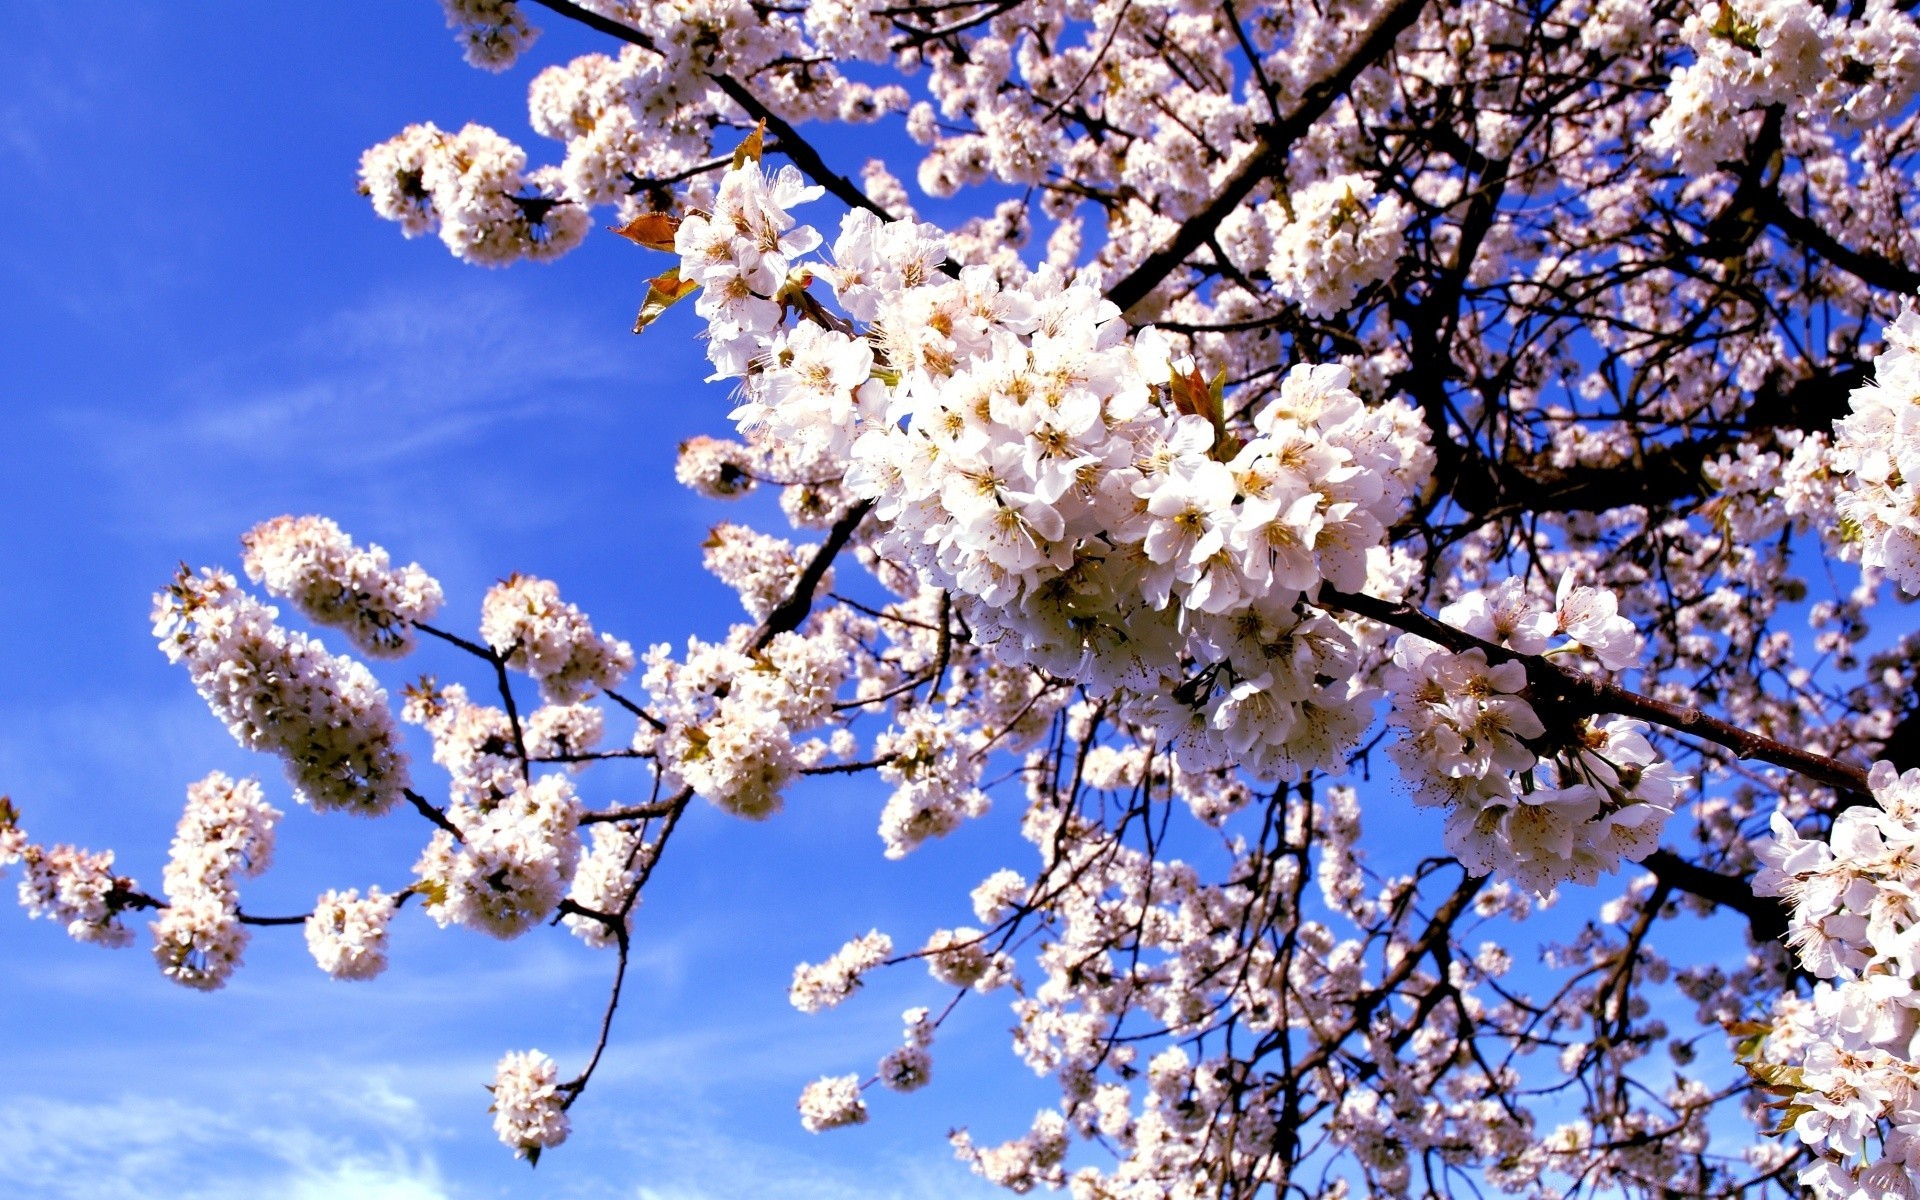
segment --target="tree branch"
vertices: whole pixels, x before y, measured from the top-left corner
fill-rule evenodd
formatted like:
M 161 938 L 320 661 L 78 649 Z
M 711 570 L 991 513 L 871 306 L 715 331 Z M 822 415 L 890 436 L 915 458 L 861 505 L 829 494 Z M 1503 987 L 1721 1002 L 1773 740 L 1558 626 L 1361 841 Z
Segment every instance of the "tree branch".
M 847 509 L 833 525 L 826 539 L 795 581 L 786 598 L 768 614 L 755 631 L 747 647 L 754 652 L 764 649 L 778 633 L 796 630 L 810 613 L 814 595 L 835 559 L 873 507 L 873 500 L 860 500 Z
M 1166 246 L 1148 255 L 1137 267 L 1107 290 L 1105 297 L 1125 313 L 1140 303 L 1214 233 L 1222 221 L 1240 205 L 1259 183 L 1282 172 L 1293 144 L 1347 92 L 1359 74 L 1390 50 L 1399 35 L 1413 24 L 1426 0 L 1393 0 L 1353 51 L 1333 72 L 1307 89 L 1293 113 L 1261 129 L 1253 152 L 1229 178 L 1212 201 L 1185 220 Z
M 1753 733 L 1690 707 L 1676 706 L 1585 675 L 1540 656 L 1520 653 L 1452 627 L 1410 605 L 1322 587 L 1319 602 L 1421 636 L 1457 652 L 1479 648 L 1490 662 L 1517 661 L 1526 667 L 1530 684 L 1547 699 L 1575 703 L 1593 713 L 1614 713 L 1688 733 L 1731 750 L 1741 759 L 1756 759 L 1786 768 L 1829 787 L 1863 793 L 1869 792 L 1866 769 Z

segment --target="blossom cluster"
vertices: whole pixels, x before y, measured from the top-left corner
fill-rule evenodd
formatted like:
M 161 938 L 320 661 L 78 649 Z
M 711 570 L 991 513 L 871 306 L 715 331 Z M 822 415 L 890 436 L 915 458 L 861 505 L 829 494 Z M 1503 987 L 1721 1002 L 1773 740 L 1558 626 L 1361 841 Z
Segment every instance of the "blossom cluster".
M 414 869 L 427 898 L 426 910 L 442 926 L 458 924 L 502 938 L 516 937 L 550 916 L 571 885 L 580 857 L 579 806 L 571 784 L 564 774 L 547 774 L 531 781 L 517 779 L 508 794 L 481 805 L 455 801 L 445 813 L 455 830 L 438 830 Z
M 819 1133 L 830 1129 L 866 1123 L 869 1111 L 860 1095 L 861 1087 L 857 1074 L 823 1077 L 808 1085 L 803 1091 L 798 1104 L 802 1126 L 810 1132 Z
M 1362 289 L 1387 278 L 1396 267 L 1403 245 L 1403 230 L 1413 214 L 1399 197 L 1389 194 L 1376 200 L 1374 183 L 1359 175 L 1317 181 L 1291 196 L 1286 207 L 1271 201 L 1261 210 L 1272 228 L 1273 252 L 1266 268 L 1278 294 L 1312 317 L 1327 319 L 1347 309 Z
M 1486 649 L 1450 650 L 1410 634 L 1397 640 L 1386 680 L 1391 700 L 1389 722 L 1405 732 L 1389 751 L 1419 803 L 1447 806 L 1446 847 L 1474 872 L 1501 872 L 1540 894 L 1567 880 L 1591 885 L 1599 874 L 1651 853 L 1686 781 L 1647 741 L 1644 723 L 1616 717 L 1597 723 L 1583 718 L 1570 728 L 1549 730 L 1527 696 L 1529 674 L 1522 658 L 1490 660 Z M 1470 594 L 1440 610 L 1441 621 L 1522 657 L 1573 650 L 1608 670 L 1621 670 L 1637 662 L 1639 636 L 1610 591 L 1575 584 L 1570 574 L 1563 576 L 1553 604 L 1533 595 L 1518 576 Z
M 1665 107 L 1652 122 L 1649 144 L 1671 155 L 1691 174 L 1704 174 L 1740 157 L 1751 128 L 1750 119 L 1772 104 L 1791 109 L 1797 119 L 1819 120 L 1856 128 L 1878 122 L 1904 108 L 1914 97 L 1920 64 L 1920 28 L 1893 3 L 1860 4 L 1844 14 L 1831 13 L 1809 0 L 1716 0 L 1696 7 L 1686 19 L 1681 34 L 1695 60 L 1673 72 Z
M 537 681 L 543 698 L 554 704 L 570 704 L 609 688 L 617 687 L 634 667 L 632 647 L 609 634 L 596 634 L 589 620 L 575 605 L 561 601 L 557 585 L 547 580 L 516 574 L 490 588 L 483 599 L 480 629 L 484 640 L 512 667 L 523 670 Z
M 19 901 L 29 916 L 56 921 L 77 941 L 115 948 L 130 945 L 134 936 L 120 918 L 136 885 L 133 879 L 115 874 L 113 851 L 90 852 L 70 845 L 43 846 L 29 841 L 10 802 L 0 798 L 0 865 L 19 864 L 23 870 L 17 889 Z
M 591 222 L 585 209 L 562 196 L 557 172 L 551 167 L 527 171 L 525 151 L 492 130 L 473 123 L 452 134 L 427 123 L 410 125 L 398 135 L 365 151 L 360 162 L 360 186 L 379 215 L 399 223 L 408 238 L 436 232 L 454 256 L 481 265 L 499 265 L 523 259 L 549 259 L 565 253 L 581 241 Z
M 791 1003 L 799 1011 L 812 1013 L 838 1004 L 860 986 L 861 976 L 877 967 L 887 959 L 894 948 L 890 937 L 876 930 L 848 942 L 829 959 L 818 965 L 802 963 L 796 967 L 789 995 Z
M 1908 594 L 1920 594 L 1920 313 L 1910 306 L 1884 329 L 1888 347 L 1874 359 L 1874 379 L 1851 393 L 1850 413 L 1834 422 L 1834 437 L 1827 465 L 1840 479 L 1834 503 L 1840 522 L 1840 553 L 1885 571 Z
M 358 649 L 373 657 L 399 657 L 412 649 L 415 640 L 413 624 L 433 618 L 443 601 L 442 587 L 416 563 L 395 569 L 386 551 L 378 545 L 356 546 L 334 521 L 320 516 L 282 516 L 262 523 L 242 536 L 244 570 L 252 581 L 263 584 L 270 595 L 287 599 L 304 616 L 318 624 L 341 629 Z
M 1840 811 L 1824 841 L 1803 836 L 1781 812 L 1772 817 L 1772 835 L 1757 847 L 1764 866 L 1752 883 L 1757 894 L 1780 896 L 1792 905 L 1789 941 L 1805 970 L 1822 980 L 1810 999 L 1782 996 L 1749 1068 L 1786 1100 L 1784 1125 L 1818 1156 L 1798 1177 L 1821 1200 L 1906 1193 L 1920 1152 L 1920 1052 L 1916 1052 L 1916 987 L 1920 985 L 1920 902 L 1913 893 L 1913 862 L 1920 853 L 1920 769 L 1900 774 L 1889 761 L 1875 763 L 1869 780 L 1874 803 Z
M 151 928 L 155 938 L 154 954 L 166 976 L 186 986 L 208 991 L 221 987 L 236 968 L 249 938 L 247 928 L 240 923 L 236 877 L 258 875 L 271 864 L 274 826 L 282 814 L 264 801 L 258 782 L 250 779 L 235 781 L 217 770 L 188 788 L 186 807 L 180 820 L 162 880 L 169 904 Z
M 744 401 L 733 413 L 748 436 L 799 442 L 845 462 L 845 487 L 875 505 L 875 553 L 914 567 L 924 587 L 949 589 L 980 643 L 1006 662 L 1030 664 L 1103 693 L 1127 689 L 1131 716 L 1176 743 L 1183 766 L 1202 769 L 1236 759 L 1269 778 L 1332 765 L 1370 719 L 1350 643 L 1334 624 L 1296 611 L 1323 584 L 1359 590 L 1403 501 L 1432 466 L 1424 427 L 1402 401 L 1364 404 L 1344 366 L 1297 367 L 1244 427 L 1229 428 L 1217 389 L 1151 329 L 1134 335 L 1093 288 L 1046 269 L 1014 288 L 983 267 L 943 276 L 944 244 L 931 227 L 855 211 L 844 218 L 830 267 L 797 264 L 821 239 L 786 211 L 812 194 L 787 168 L 773 177 L 749 162 L 727 173 L 710 216 L 680 224 L 681 277 L 701 283 L 715 373 L 743 378 Z M 825 280 L 865 337 L 826 319 L 783 326 L 782 289 L 811 276 Z
M 494 1126 L 497 1136 L 519 1156 L 537 1162 L 540 1152 L 562 1144 L 571 1130 L 554 1060 L 538 1050 L 507 1053 L 497 1064 L 495 1081 L 490 1087 L 493 1097 Z
M 651 698 L 649 710 L 661 728 L 650 740 L 660 756 L 663 786 L 675 790 L 684 786 L 729 812 L 751 819 L 764 819 L 780 809 L 784 789 L 799 772 L 825 754 L 826 744 L 800 736 L 825 720 L 847 673 L 843 628 L 836 624 L 809 635 L 791 631 L 779 634 L 757 653 L 732 645 L 689 638 L 684 661 L 675 661 L 667 644 L 656 645 L 648 652 L 643 682 Z
M 357 889 L 324 891 L 304 924 L 306 943 L 319 968 L 337 980 L 367 980 L 386 970 L 388 926 L 396 910 L 396 899 L 371 886 L 363 898 Z
M 362 815 L 380 815 L 401 799 L 409 783 L 407 761 L 384 693 L 364 664 L 328 653 L 320 641 L 276 625 L 277 610 L 243 592 L 232 575 L 211 568 L 197 576 L 183 568 L 172 586 L 155 596 L 154 631 L 168 660 L 185 665 L 195 687 L 241 746 L 281 756 L 297 798 L 320 811 L 340 810 Z

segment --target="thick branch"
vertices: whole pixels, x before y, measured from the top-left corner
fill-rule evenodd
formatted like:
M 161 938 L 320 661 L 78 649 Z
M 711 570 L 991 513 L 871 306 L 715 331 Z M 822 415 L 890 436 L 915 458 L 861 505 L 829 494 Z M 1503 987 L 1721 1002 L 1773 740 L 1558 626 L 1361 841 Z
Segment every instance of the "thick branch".
M 1920 292 L 1920 272 L 1880 255 L 1856 250 L 1842 243 L 1812 219 L 1795 211 L 1777 195 L 1768 194 L 1762 210 L 1767 221 L 1794 242 L 1873 287 L 1908 295 Z
M 892 215 L 865 195 L 864 191 L 849 178 L 833 170 L 815 148 L 800 135 L 794 127 L 766 106 L 741 81 L 721 72 L 712 72 L 709 76 L 717 87 L 753 119 L 765 122 L 766 129 L 778 139 L 777 149 L 786 155 L 803 173 L 849 206 L 871 211 L 885 220 L 893 220 Z M 658 48 L 647 34 L 567 0 L 532 0 L 537 4 L 621 41 L 658 53 Z
M 1319 599 L 1323 605 L 1353 613 L 1426 638 L 1457 652 L 1473 649 L 1483 650 L 1490 662 L 1519 661 L 1526 667 L 1530 684 L 1544 698 L 1577 703 L 1591 712 L 1618 714 L 1688 733 L 1733 751 L 1740 759 L 1756 759 L 1789 769 L 1826 786 L 1863 793 L 1869 791 L 1865 769 L 1748 731 L 1692 708 L 1670 704 L 1585 675 L 1540 656 L 1523 654 L 1484 640 L 1446 624 L 1412 606 L 1323 588 Z
M 769 613 L 756 630 L 749 644 L 751 651 L 762 650 L 777 634 L 797 629 L 810 613 L 814 595 L 838 554 L 847 544 L 873 506 L 872 500 L 861 500 L 852 505 L 833 525 L 826 539 L 803 570 L 785 599 Z
M 1186 219 L 1166 246 L 1148 255 L 1136 268 L 1108 289 L 1105 297 L 1124 312 L 1139 304 L 1217 230 L 1221 222 L 1244 201 L 1259 183 L 1282 172 L 1292 146 L 1346 93 L 1360 73 L 1388 52 L 1401 32 L 1412 26 L 1426 0 L 1393 0 L 1354 50 L 1334 71 L 1306 90 L 1292 113 L 1261 129 L 1254 150 L 1206 206 Z
M 1747 881 L 1734 876 L 1723 875 L 1693 863 L 1668 850 L 1660 849 L 1648 855 L 1640 864 L 1664 884 L 1740 913 L 1748 919 L 1752 937 L 1757 944 L 1778 940 L 1788 931 L 1787 907 L 1776 898 L 1756 896 Z

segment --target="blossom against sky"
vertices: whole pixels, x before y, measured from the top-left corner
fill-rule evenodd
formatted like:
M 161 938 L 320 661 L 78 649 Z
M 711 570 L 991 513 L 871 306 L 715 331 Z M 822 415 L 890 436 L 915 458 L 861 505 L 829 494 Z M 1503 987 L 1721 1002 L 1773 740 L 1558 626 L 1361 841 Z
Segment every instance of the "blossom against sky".
M 270 516 L 323 512 L 446 584 L 445 624 L 473 632 L 485 590 L 516 569 L 556 580 L 597 624 L 637 644 L 724 632 L 738 601 L 699 567 L 706 527 L 739 513 L 692 497 L 671 476 L 676 442 L 724 427 L 725 392 L 709 385 L 691 311 L 674 313 L 637 340 L 625 332 L 655 259 L 608 236 L 555 265 L 489 273 L 452 261 L 436 242 L 403 242 L 352 190 L 359 152 L 416 119 L 524 130 L 525 67 L 500 80 L 466 68 L 430 1 L 297 10 L 267 5 L 28 7 L 0 78 L 0 162 L 13 241 L 3 258 L 6 469 L 0 476 L 8 558 L 22 575 L 0 675 L 0 783 L 43 839 L 118 850 L 120 866 L 155 888 L 187 785 L 215 769 L 261 779 L 268 801 L 287 813 L 274 869 L 242 884 L 250 911 L 302 912 L 323 888 L 401 884 L 421 840 L 414 821 L 321 816 L 294 805 L 275 761 L 241 752 L 152 642 L 150 600 L 182 561 L 239 569 L 239 533 Z M 919 972 L 874 981 L 861 1003 L 810 1019 L 786 1003 L 793 963 L 819 960 L 874 921 L 896 920 L 909 937 L 960 917 L 981 841 L 931 846 L 910 865 L 884 863 L 873 825 L 883 790 L 844 782 L 814 786 L 771 828 L 696 809 L 683 848 L 647 893 L 621 1027 L 567 1146 L 530 1171 L 494 1141 L 483 1088 L 505 1048 L 532 1047 L 572 1060 L 589 1047 L 611 961 L 555 929 L 511 943 L 435 930 L 417 909 L 395 921 L 391 973 L 368 985 L 328 981 L 295 931 L 261 931 L 230 986 L 205 996 L 164 980 L 145 948 L 97 951 L 17 912 L 0 922 L 7 999 L 0 1106 L 0 1193 L 55 1197 L 644 1197 L 965 1195 L 978 1187 L 944 1147 L 945 1128 L 984 1110 L 968 1096 L 1032 1093 L 990 1137 L 1017 1133 L 1045 1097 L 1007 1063 L 998 1002 L 956 1016 L 929 1090 L 884 1104 L 868 1126 L 817 1138 L 801 1130 L 794 1103 L 803 1082 L 826 1073 L 866 1069 L 935 985 Z M 392 688 L 424 669 L 453 680 L 464 665 L 432 648 L 380 676 Z M 590 38 L 555 28 L 544 53 L 587 50 Z

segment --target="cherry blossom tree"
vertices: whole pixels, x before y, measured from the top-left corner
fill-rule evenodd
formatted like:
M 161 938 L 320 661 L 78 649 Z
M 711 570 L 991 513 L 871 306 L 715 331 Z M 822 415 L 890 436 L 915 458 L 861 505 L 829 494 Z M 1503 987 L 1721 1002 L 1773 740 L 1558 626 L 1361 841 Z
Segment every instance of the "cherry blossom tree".
M 158 894 L 115 872 L 112 854 L 31 842 L 14 807 L 0 809 L 0 857 L 18 866 L 22 903 L 86 941 L 124 946 L 146 910 L 161 970 L 191 988 L 220 987 L 258 926 L 301 925 L 317 964 L 340 980 L 378 976 L 398 909 L 512 939 L 555 924 L 613 958 L 598 1046 L 584 1063 L 512 1050 L 491 1085 L 496 1132 L 529 1160 L 562 1145 L 614 1028 L 640 901 L 690 804 L 771 821 L 807 776 L 873 773 L 889 790 L 868 855 L 904 858 L 999 803 L 1019 809 L 1024 857 L 992 868 L 942 929 L 870 932 L 795 968 L 791 1002 L 808 1013 L 851 1001 L 873 971 L 927 969 L 948 1001 L 910 1010 L 876 1067 L 794 1084 L 807 1130 L 863 1123 L 930 1079 L 940 1027 L 957 1004 L 1010 1005 L 1016 1058 L 1058 1084 L 1059 1100 L 1010 1143 L 952 1142 L 972 1170 L 1015 1192 L 1066 1186 L 1078 1199 L 1263 1195 L 1920 1195 L 1920 636 L 1873 612 L 1920 587 L 1920 200 L 1920 33 L 1910 0 L 675 0 L 442 0 L 469 62 L 500 71 L 536 46 L 536 18 L 587 25 L 607 47 L 535 75 L 528 105 L 547 163 L 488 127 L 409 126 L 360 162 L 373 211 L 479 265 L 557 258 L 606 223 L 635 244 L 637 331 L 683 300 L 705 321 L 716 433 L 680 447 L 678 480 L 715 501 L 775 488 L 792 537 L 722 521 L 704 551 L 745 612 L 725 638 L 635 651 L 534 577 L 507 576 L 465 632 L 428 573 L 314 515 L 269 520 L 241 538 L 243 574 L 186 569 L 155 598 L 155 635 L 241 745 L 280 758 L 294 804 L 425 823 L 410 880 L 325 893 L 300 917 L 248 912 L 240 884 L 268 867 L 278 817 L 261 782 L 213 774 L 193 784 Z M 836 161 L 824 125 L 903 121 L 918 163 Z M 364 660 L 401 659 L 425 636 L 468 652 L 470 679 L 383 684 Z M 986 197 L 950 229 L 920 221 L 899 171 L 930 197 Z M 1407 848 L 1393 830 L 1407 803 L 1439 811 L 1444 844 Z M 645 780 L 645 803 L 595 801 L 593 778 L 621 770 Z M 431 739 L 434 783 L 406 758 L 402 723 Z M 1703 930 L 1743 928 L 1737 964 Z

